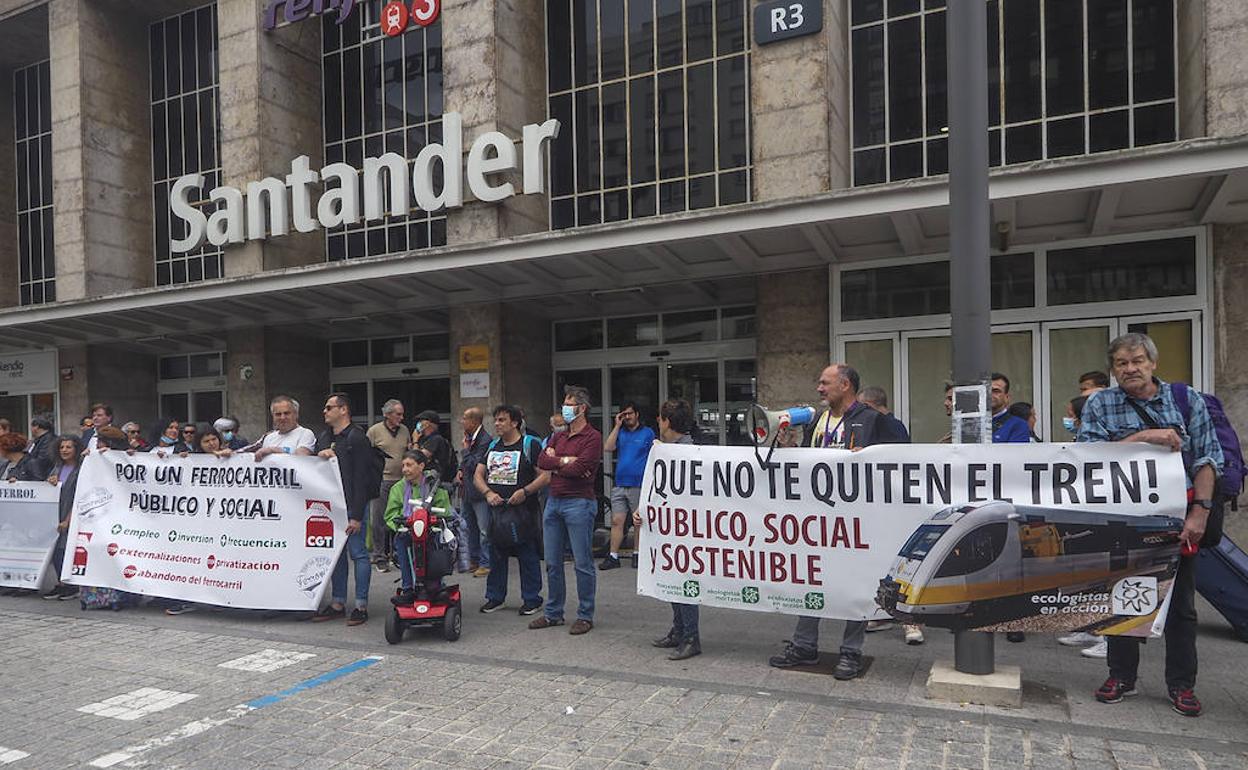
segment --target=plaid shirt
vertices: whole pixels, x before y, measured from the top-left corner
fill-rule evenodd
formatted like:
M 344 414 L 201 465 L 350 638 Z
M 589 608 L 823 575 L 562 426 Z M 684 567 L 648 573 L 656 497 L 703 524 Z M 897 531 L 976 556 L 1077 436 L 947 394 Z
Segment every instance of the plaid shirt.
M 1159 427 L 1173 427 L 1180 435 L 1190 489 L 1191 480 L 1202 466 L 1210 466 L 1219 476 L 1224 461 L 1223 454 L 1207 409 L 1199 393 L 1189 387 L 1190 419 L 1185 426 L 1182 414 L 1174 400 L 1171 386 L 1154 376 L 1157 392 L 1150 400 L 1140 400 L 1129 396 L 1119 387 L 1099 391 L 1089 398 L 1082 411 L 1077 442 L 1115 442 L 1149 428 L 1128 402 L 1137 403 L 1152 417 Z

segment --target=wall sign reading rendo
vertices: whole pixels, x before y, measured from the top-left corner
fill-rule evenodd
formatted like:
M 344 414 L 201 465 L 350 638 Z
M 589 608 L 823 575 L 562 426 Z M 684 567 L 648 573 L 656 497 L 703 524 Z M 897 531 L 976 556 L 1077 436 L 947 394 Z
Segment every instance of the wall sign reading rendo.
M 204 174 L 185 174 L 173 184 L 170 194 L 171 213 L 186 223 L 186 237 L 170 240 L 173 253 L 193 251 L 207 241 L 215 247 L 288 234 L 291 220 L 297 232 L 355 224 L 362 218 L 369 221 L 409 213 L 413 196 L 419 208 L 430 212 L 463 206 L 463 178 L 466 174 L 470 192 L 479 201 L 497 202 L 517 194 L 513 183 L 490 180 L 490 176 L 517 169 L 517 144 L 499 131 L 483 132 L 473 143 L 463 164 L 462 118 L 454 112 L 443 115 L 444 142 L 427 145 L 412 162 L 391 151 L 377 158 L 364 158 L 362 171 L 344 163 L 330 163 L 318 172 L 311 169 L 309 156 L 302 155 L 292 160 L 290 173 L 283 178 L 271 177 L 248 183 L 246 192 L 224 185 L 209 192 L 209 200 L 220 205 L 209 217 L 189 202 L 191 193 L 204 187 Z M 542 158 L 543 145 L 559 135 L 560 123 L 553 119 L 522 127 L 522 194 L 543 193 L 546 187 Z M 329 183 L 313 209 L 311 185 Z M 443 180 L 440 191 L 434 189 L 435 164 L 441 164 Z
M 281 22 L 292 23 L 314 16 L 319 16 L 333 10 L 337 10 L 336 23 L 341 25 L 350 15 L 358 0 L 269 0 L 264 12 L 263 23 L 265 31 L 271 31 L 279 25 L 278 10 L 282 9 Z

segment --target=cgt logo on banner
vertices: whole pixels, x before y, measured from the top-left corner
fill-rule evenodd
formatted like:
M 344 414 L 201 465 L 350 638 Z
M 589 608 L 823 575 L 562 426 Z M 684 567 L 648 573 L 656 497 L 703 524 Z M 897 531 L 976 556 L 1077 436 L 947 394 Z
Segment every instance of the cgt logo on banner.
M 0 483 L 0 587 L 35 590 L 50 587 L 52 571 L 49 566 L 57 535 L 59 489 L 45 482 Z
M 257 463 L 249 453 L 225 459 L 197 454 L 184 458 L 108 452 L 89 454 L 82 464 L 69 534 L 74 556 L 65 563 L 62 580 L 73 584 L 123 589 L 129 592 L 211 604 L 261 609 L 306 610 L 318 608 L 344 539 L 335 536 L 346 528 L 346 514 L 337 461 L 310 457 L 274 456 Z M 107 532 L 108 540 L 91 536 L 96 532 Z M 53 542 L 55 538 L 55 508 L 53 504 Z
M 856 452 L 827 449 L 777 449 L 771 468 L 762 468 L 752 449 L 662 444 L 652 449 L 643 485 L 638 593 L 670 601 L 844 619 L 865 619 L 884 612 L 904 621 L 945 628 L 1002 631 L 1070 631 L 1144 636 L 1160 632 L 1178 560 L 1178 539 L 1185 505 L 1181 456 L 1144 445 L 1099 444 L 971 445 L 879 445 Z

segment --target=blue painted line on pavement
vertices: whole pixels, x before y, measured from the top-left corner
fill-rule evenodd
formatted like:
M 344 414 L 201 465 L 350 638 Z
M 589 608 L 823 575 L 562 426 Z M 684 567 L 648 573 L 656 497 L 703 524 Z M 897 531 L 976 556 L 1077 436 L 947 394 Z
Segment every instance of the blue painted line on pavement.
M 378 656 L 370 656 L 354 662 L 329 671 L 297 684 L 292 687 L 274 694 L 263 696 L 243 704 L 251 709 L 257 709 L 274 704 L 301 692 L 329 682 L 380 662 L 382 658 Z

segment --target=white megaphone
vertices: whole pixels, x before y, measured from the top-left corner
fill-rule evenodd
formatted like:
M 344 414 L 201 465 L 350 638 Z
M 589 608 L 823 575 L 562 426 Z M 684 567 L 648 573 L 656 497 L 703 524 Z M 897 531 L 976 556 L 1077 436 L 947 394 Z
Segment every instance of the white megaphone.
M 756 445 L 764 446 L 772 443 L 781 430 L 798 425 L 806 425 L 815 422 L 817 411 L 811 406 L 797 406 L 782 410 L 770 410 L 753 403 L 748 414 L 750 436 Z

